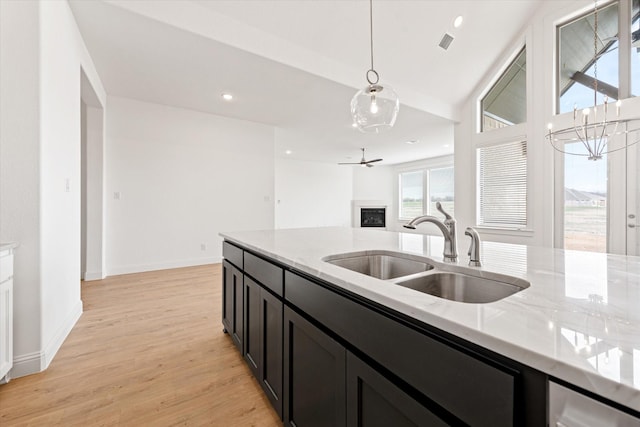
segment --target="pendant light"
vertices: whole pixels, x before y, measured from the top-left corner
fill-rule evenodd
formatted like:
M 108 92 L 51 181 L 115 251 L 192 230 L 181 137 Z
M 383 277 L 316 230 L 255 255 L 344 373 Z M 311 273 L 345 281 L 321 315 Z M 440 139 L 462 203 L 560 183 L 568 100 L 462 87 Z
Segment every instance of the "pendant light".
M 573 125 L 562 129 L 554 130 L 550 122 L 548 126 L 546 138 L 555 150 L 568 155 L 585 156 L 589 160 L 596 161 L 602 159 L 603 155 L 617 151 L 624 150 L 640 141 L 640 136 L 636 133 L 640 128 L 640 118 L 634 118 L 623 120 L 619 118 L 621 109 L 621 103 L 619 99 L 615 104 L 615 116 L 613 117 L 611 103 L 606 95 L 604 99 L 604 103 L 601 107 L 597 107 L 598 81 L 598 42 L 599 38 L 598 31 L 598 0 L 594 0 L 594 55 L 592 63 L 594 67 L 593 89 L 594 95 L 594 104 L 592 108 L 586 108 L 581 111 L 574 105 L 573 120 Z M 610 140 L 618 135 L 624 138 L 624 143 L 621 147 L 613 148 L 609 146 Z M 579 142 L 586 152 L 570 151 L 565 148 L 565 144 Z
M 370 133 L 379 133 L 389 129 L 393 126 L 396 120 L 399 109 L 399 100 L 397 95 L 393 89 L 387 85 L 383 85 L 379 84 L 379 74 L 374 70 L 373 59 L 373 33 L 372 0 L 370 0 L 370 49 L 371 67 L 366 73 L 366 77 L 368 85 L 356 93 L 351 101 L 351 111 L 353 122 L 353 126 L 363 132 Z

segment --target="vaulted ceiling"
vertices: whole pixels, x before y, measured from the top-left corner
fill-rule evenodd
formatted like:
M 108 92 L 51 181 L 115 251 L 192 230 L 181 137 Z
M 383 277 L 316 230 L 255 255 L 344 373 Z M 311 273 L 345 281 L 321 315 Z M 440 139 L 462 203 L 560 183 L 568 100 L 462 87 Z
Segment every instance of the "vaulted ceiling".
M 384 83 L 390 84 L 397 92 L 402 104 L 396 126 L 387 133 L 378 135 L 362 134 L 350 127 L 349 101 L 355 92 L 366 84 L 365 72 L 369 67 L 369 2 L 364 0 L 187 0 L 133 1 L 70 0 L 72 10 L 108 94 L 190 109 L 277 126 L 277 154 L 291 149 L 294 158 L 335 162 L 359 157 L 359 147 L 367 147 L 370 157 L 384 157 L 384 165 L 451 153 L 453 149 L 453 123 L 461 117 L 459 110 L 479 81 L 521 33 L 542 0 L 373 0 L 375 67 Z M 455 38 L 447 51 L 438 45 L 445 31 Z M 459 14 L 465 18 L 462 27 L 454 28 L 453 21 Z M 234 93 L 232 103 L 220 99 L 223 92 Z M 404 143 L 412 140 L 419 142 L 411 145 Z

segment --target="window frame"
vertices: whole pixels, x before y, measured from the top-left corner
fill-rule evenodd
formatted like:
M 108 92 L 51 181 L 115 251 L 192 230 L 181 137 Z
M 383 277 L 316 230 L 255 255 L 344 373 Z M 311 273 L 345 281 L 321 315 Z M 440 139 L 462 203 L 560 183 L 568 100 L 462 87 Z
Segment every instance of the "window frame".
M 496 72 L 480 94 L 477 99 L 476 110 L 476 119 L 477 127 L 476 131 L 478 134 L 491 133 L 504 129 L 522 125 L 527 123 L 530 109 L 528 91 L 530 77 L 526 70 L 530 60 L 530 55 L 526 41 L 519 45 Z M 518 123 L 512 123 L 502 127 L 484 130 L 484 119 L 485 113 L 483 103 L 484 100 L 489 94 L 504 77 L 508 70 L 513 66 L 515 62 L 524 52 L 525 62 L 525 97 L 524 101 L 525 115 L 525 121 Z
M 529 187 L 530 189 L 529 180 L 530 173 L 529 166 L 530 160 L 529 147 L 529 143 L 525 135 L 518 135 L 513 137 L 510 137 L 481 144 L 477 144 L 474 148 L 475 176 L 475 189 L 476 193 L 475 212 L 475 224 L 477 228 L 484 230 L 488 230 L 512 232 L 531 232 L 530 226 L 531 220 L 531 208 Z M 515 144 L 524 142 L 526 151 L 525 164 L 525 215 L 525 224 L 508 224 L 502 225 L 494 223 L 481 223 L 481 176 L 479 150 L 486 148 L 490 148 L 508 144 Z
M 453 155 L 448 155 L 437 157 L 407 164 L 395 168 L 396 188 L 395 200 L 396 210 L 396 221 L 401 224 L 407 224 L 413 217 L 401 217 L 401 198 L 402 194 L 401 187 L 401 174 L 408 173 L 421 171 L 423 174 L 422 191 L 423 197 L 422 215 L 433 214 L 429 212 L 430 199 L 429 184 L 429 172 L 432 170 L 448 168 L 453 168 L 455 177 L 455 168 Z M 455 205 L 455 191 L 454 193 L 454 207 Z
M 531 176 L 535 174 L 529 166 L 532 159 L 540 157 L 540 146 L 532 143 L 528 145 L 527 177 L 527 228 L 511 229 L 483 226 L 477 224 L 478 194 L 477 169 L 477 149 L 486 145 L 506 143 L 517 139 L 529 141 L 534 141 L 538 130 L 532 126 L 536 112 L 533 96 L 530 96 L 534 80 L 540 80 L 540 75 L 535 72 L 539 68 L 533 60 L 534 50 L 533 43 L 534 39 L 533 28 L 529 27 L 515 39 L 508 49 L 509 54 L 502 56 L 478 86 L 478 90 L 474 94 L 474 101 L 472 109 L 473 122 L 471 131 L 467 165 L 471 172 L 467 182 L 471 189 L 468 195 L 472 199 L 468 202 L 461 201 L 462 207 L 467 203 L 472 207 L 467 214 L 459 218 L 462 222 L 466 222 L 481 232 L 481 236 L 490 236 L 497 241 L 514 241 L 514 237 L 518 239 L 527 238 L 533 238 L 537 235 L 532 228 L 535 223 L 541 221 L 534 217 L 534 208 L 537 197 L 532 191 Z M 481 131 L 482 110 L 481 105 L 481 100 L 520 53 L 526 47 L 526 61 L 530 70 L 526 75 L 527 97 L 527 121 L 522 123 L 485 132 Z M 553 94 L 549 92 L 549 103 Z M 549 79 L 554 78 L 549 74 Z
M 639 97 L 633 94 L 633 79 L 631 65 L 631 59 L 632 51 L 631 47 L 632 9 L 632 1 L 609 0 L 598 4 L 598 11 L 617 3 L 618 11 L 618 35 L 619 39 L 618 54 L 618 99 L 624 102 L 626 99 Z M 560 74 L 560 39 L 559 34 L 560 28 L 585 17 L 593 13 L 593 4 L 585 7 L 575 10 L 554 22 L 554 38 L 555 42 L 554 53 L 554 69 L 553 112 L 553 116 L 558 116 L 572 114 L 571 112 L 560 113 L 560 90 L 559 86 Z
M 594 13 L 593 4 L 587 8 L 583 8 L 555 23 L 555 29 L 554 68 L 554 115 L 573 113 L 570 110 L 561 114 L 561 96 L 560 92 L 561 68 L 561 60 L 560 56 L 561 50 L 561 29 L 587 17 Z M 630 97 L 631 72 L 625 74 L 629 80 L 627 83 L 623 83 L 624 74 L 623 65 L 622 45 L 623 41 L 619 39 L 617 72 L 618 76 L 618 100 Z M 603 9 L 616 5 L 618 9 L 618 36 L 620 36 L 621 30 L 621 14 L 625 2 L 621 2 L 618 0 L 608 0 L 598 5 L 598 10 L 599 14 Z M 591 102 L 589 106 L 580 106 L 579 110 L 586 107 L 590 108 L 593 106 Z M 631 20 L 629 23 L 629 39 L 631 35 Z

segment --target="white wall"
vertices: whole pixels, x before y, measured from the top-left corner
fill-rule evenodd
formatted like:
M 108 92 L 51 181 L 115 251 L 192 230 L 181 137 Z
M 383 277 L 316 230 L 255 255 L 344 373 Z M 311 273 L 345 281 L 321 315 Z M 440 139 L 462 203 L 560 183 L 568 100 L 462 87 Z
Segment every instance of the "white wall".
M 39 5 L 35 2 L 12 2 L 0 1 L 0 227 L 0 242 L 15 241 L 21 243 L 14 257 L 14 353 L 16 362 L 31 362 L 32 371 L 39 371 L 40 336 L 41 332 L 40 267 L 40 155 L 39 98 L 40 94 L 39 71 Z M 11 375 L 16 377 L 15 368 Z
M 85 182 L 86 193 L 84 198 L 86 222 L 86 229 L 83 237 L 85 246 L 83 253 L 86 259 L 85 267 L 81 272 L 85 281 L 103 279 L 105 275 L 105 229 L 104 224 L 105 220 L 104 209 L 104 141 L 105 137 L 104 124 L 104 108 L 86 105 L 85 124 L 86 130 L 84 142 L 85 152 L 84 164 L 86 169 Z
M 194 111 L 109 96 L 107 117 L 106 180 L 107 275 L 217 262 L 221 260 L 221 231 L 274 228 L 274 127 Z M 120 199 L 114 199 L 114 193 L 119 193 Z M 201 244 L 206 244 L 206 250 L 201 250 Z
M 275 228 L 291 228 L 333 226 L 351 226 L 351 211 L 353 167 L 324 163 L 276 158 L 275 163 L 275 185 L 276 191 Z
M 353 170 L 353 200 L 367 201 L 379 201 L 384 202 L 387 206 L 386 216 L 387 224 L 387 229 L 395 229 L 397 225 L 397 218 L 396 209 L 394 201 L 394 189 L 396 180 L 394 171 L 392 166 L 376 166 L 372 168 L 355 167 Z
M 16 377 L 39 371 L 46 368 L 82 312 L 80 297 L 80 133 L 81 126 L 80 73 L 83 68 L 100 99 L 104 99 L 104 92 L 92 62 L 84 45 L 67 2 L 2 2 L 1 25 L 2 104 L 0 121 L 2 125 L 2 202 L 0 239 L 17 241 L 21 246 L 16 253 L 14 316 L 14 367 L 10 375 Z

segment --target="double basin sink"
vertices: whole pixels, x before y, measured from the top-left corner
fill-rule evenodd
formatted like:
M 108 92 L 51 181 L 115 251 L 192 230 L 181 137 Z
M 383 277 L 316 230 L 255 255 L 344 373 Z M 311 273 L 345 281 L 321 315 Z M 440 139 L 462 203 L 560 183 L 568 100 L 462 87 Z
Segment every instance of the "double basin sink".
M 327 256 L 323 261 L 369 276 L 383 280 L 395 285 L 400 286 L 449 300 L 467 303 L 487 303 L 497 301 L 529 287 L 530 283 L 522 279 L 490 272 L 448 264 L 437 263 L 423 257 L 390 251 L 367 251 Z

